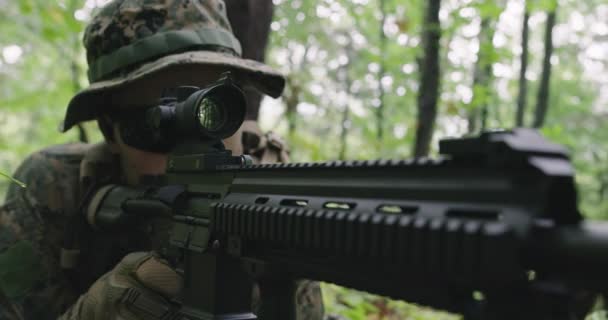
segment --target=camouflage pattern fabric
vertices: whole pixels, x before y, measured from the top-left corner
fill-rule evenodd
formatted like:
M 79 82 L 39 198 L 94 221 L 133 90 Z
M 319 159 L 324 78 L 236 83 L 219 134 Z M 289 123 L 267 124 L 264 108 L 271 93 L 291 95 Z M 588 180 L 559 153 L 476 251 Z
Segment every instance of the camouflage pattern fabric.
M 179 48 L 182 44 L 189 46 L 205 46 L 206 50 L 223 52 L 233 55 L 241 55 L 240 43 L 233 35 L 226 13 L 226 6 L 222 0 L 209 0 L 203 1 L 189 0 L 185 1 L 181 0 L 151 1 L 122 0 L 110 2 L 93 18 L 86 28 L 83 40 L 87 53 L 87 59 L 90 69 L 101 60 L 113 55 L 115 59 L 113 65 L 104 68 L 125 71 L 118 65 L 122 60 L 127 61 L 129 56 L 124 52 L 129 52 L 128 47 L 138 42 L 146 42 L 154 50 L 166 49 L 170 52 L 183 51 L 191 48 L 185 47 Z M 136 57 L 142 57 L 150 52 L 130 52 Z M 92 82 L 100 80 L 102 76 L 89 78 Z M 175 43 L 160 43 L 172 39 Z M 204 32 L 200 37 L 195 36 L 200 31 Z M 142 63 L 143 58 L 132 63 Z M 163 55 L 158 51 L 157 56 Z
M 282 138 L 272 131 L 265 133 L 263 133 L 256 120 L 245 120 L 241 128 L 242 130 L 242 142 L 244 153 L 251 155 L 262 163 L 266 163 L 279 162 L 284 163 L 289 162 L 289 150 L 286 143 Z
M 12 307 L 0 309 L 0 319 L 55 319 L 60 312 L 71 304 L 77 297 L 77 293 L 71 290 L 71 285 L 61 270 L 58 262 L 59 252 L 64 235 L 67 216 L 76 202 L 80 159 L 85 145 L 76 144 L 55 147 L 33 154 L 23 163 L 14 175 L 27 182 L 27 188 L 23 189 L 13 184 L 9 189 L 5 205 L 0 210 L 0 285 L 6 299 L 12 303 Z M 13 253 L 16 248 L 20 250 L 19 254 Z
M 323 319 L 324 313 L 324 309 L 321 290 L 319 282 L 307 280 L 300 280 L 297 284 L 297 288 L 295 293 L 296 305 L 296 320 L 318 320 Z
M 78 296 L 85 292 L 94 281 L 113 267 L 129 252 L 150 250 L 149 229 L 145 226 L 128 232 L 107 234 L 85 230 L 90 236 L 81 240 L 83 249 L 77 269 L 69 271 L 61 268 L 59 258 L 65 235 L 75 231 L 68 229 L 70 218 L 76 215 L 80 190 L 80 165 L 91 145 L 71 144 L 51 147 L 31 155 L 20 167 L 14 176 L 28 185 L 25 189 L 14 185 L 10 187 L 5 204 L 0 209 L 0 320 L 40 320 L 55 319 L 77 300 Z M 296 294 L 297 320 L 318 320 L 323 318 L 323 307 L 319 282 L 303 280 L 298 283 Z M 113 183 L 121 183 L 121 178 L 114 169 L 106 178 Z M 254 291 L 254 306 L 259 304 Z M 115 162 L 115 170 L 120 165 Z

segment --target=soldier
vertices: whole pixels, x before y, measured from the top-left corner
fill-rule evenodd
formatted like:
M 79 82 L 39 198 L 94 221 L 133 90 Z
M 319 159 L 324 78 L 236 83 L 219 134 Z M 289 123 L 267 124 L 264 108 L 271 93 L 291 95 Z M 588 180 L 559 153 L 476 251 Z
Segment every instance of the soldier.
M 128 232 L 105 234 L 87 225 L 83 211 L 87 204 L 84 200 L 100 186 L 108 183 L 138 185 L 140 176 L 163 174 L 168 154 L 154 150 L 140 150 L 125 144 L 119 134 L 120 128 L 110 115 L 117 110 L 127 110 L 156 104 L 163 89 L 184 85 L 207 86 L 223 72 L 232 71 L 242 83 L 249 83 L 259 90 L 274 97 L 279 96 L 284 86 L 284 78 L 269 67 L 254 61 L 240 58 L 241 49 L 238 40 L 232 35 L 223 0 L 171 0 L 159 1 L 115 0 L 103 7 L 87 27 L 84 36 L 91 85 L 73 97 L 68 106 L 63 127 L 63 132 L 82 121 L 96 119 L 106 141 L 97 145 L 71 144 L 51 147 L 31 155 L 17 170 L 15 177 L 28 185 L 25 189 L 14 185 L 9 189 L 4 207 L 0 207 L 0 319 L 79 319 L 160 319 L 159 315 L 149 310 L 133 308 L 124 296 L 131 287 L 141 294 L 165 301 L 176 295 L 181 287 L 181 278 L 157 255 L 147 252 L 151 246 L 147 228 L 133 229 Z M 256 123 L 248 121 L 238 133 L 223 142 L 236 154 L 247 152 L 264 161 L 286 161 L 286 155 L 282 143 L 271 135 L 262 135 Z M 321 319 L 323 312 L 319 283 L 302 280 L 296 292 L 298 319 Z

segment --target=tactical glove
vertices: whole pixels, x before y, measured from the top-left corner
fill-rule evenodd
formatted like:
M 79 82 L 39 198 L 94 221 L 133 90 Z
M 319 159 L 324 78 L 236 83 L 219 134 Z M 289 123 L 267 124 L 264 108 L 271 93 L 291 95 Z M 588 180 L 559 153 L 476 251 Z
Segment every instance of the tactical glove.
M 175 310 L 170 300 L 177 295 L 182 287 L 182 278 L 161 259 L 153 253 L 138 252 L 127 255 L 117 264 L 115 268 L 98 279 L 77 301 L 68 311 L 61 316 L 58 320 L 112 320 L 116 319 L 133 320 L 151 320 L 164 319 Z

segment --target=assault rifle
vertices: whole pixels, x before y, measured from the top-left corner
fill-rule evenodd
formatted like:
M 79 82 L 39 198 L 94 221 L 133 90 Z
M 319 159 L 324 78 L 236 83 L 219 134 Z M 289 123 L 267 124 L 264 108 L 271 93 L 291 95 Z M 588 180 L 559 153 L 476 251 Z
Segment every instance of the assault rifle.
M 294 319 L 294 280 L 302 278 L 325 281 L 463 314 L 467 319 L 573 319 L 578 314 L 579 298 L 605 291 L 608 286 L 608 224 L 585 222 L 578 209 L 573 169 L 565 149 L 546 140 L 535 131 L 526 129 L 484 133 L 477 137 L 441 141 L 439 159 L 384 160 L 252 165 L 248 156 L 233 156 L 219 141 L 235 132 L 244 117 L 244 98 L 240 90 L 227 78 L 220 83 L 202 90 L 190 87 L 180 88 L 140 118 L 145 124 L 138 127 L 158 133 L 154 137 L 176 147 L 172 150 L 162 186 L 136 189 L 117 187 L 108 192 L 95 217 L 97 226 L 124 224 L 142 216 L 155 216 L 166 222 L 166 232 L 159 232 L 159 250 L 184 276 L 185 284 L 174 319 L 202 319 L 245 320 L 257 319 L 251 310 L 251 291 L 254 280 L 259 283 L 262 297 L 261 320 Z

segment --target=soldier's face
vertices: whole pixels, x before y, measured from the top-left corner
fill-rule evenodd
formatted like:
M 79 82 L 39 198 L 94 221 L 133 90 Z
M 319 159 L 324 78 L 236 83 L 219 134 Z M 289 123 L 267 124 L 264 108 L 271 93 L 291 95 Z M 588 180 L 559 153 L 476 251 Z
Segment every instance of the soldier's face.
M 114 151 L 120 155 L 121 163 L 121 168 L 126 181 L 130 185 L 137 185 L 141 176 L 146 175 L 160 175 L 165 173 L 168 157 L 168 153 L 157 153 L 141 150 L 130 146 L 124 143 L 120 135 L 117 123 L 114 127 L 114 142 L 108 142 Z M 232 136 L 223 140 L 227 149 L 232 150 L 234 155 L 240 155 L 243 153 L 242 142 L 242 132 L 240 130 Z
M 158 103 L 161 93 L 163 89 L 185 85 L 193 85 L 203 88 L 217 81 L 222 73 L 228 70 L 223 66 L 206 66 L 203 73 L 199 68 L 195 73 L 189 65 L 175 67 L 168 71 L 156 74 L 131 84 L 114 93 L 110 97 L 110 103 L 115 106 L 148 106 Z M 120 136 L 117 125 L 114 125 L 114 142 L 109 142 L 114 150 L 120 155 L 123 173 L 129 184 L 136 185 L 141 175 L 159 175 L 164 173 L 167 164 L 168 154 L 150 152 L 135 148 L 124 143 Z M 234 155 L 239 155 L 243 153 L 242 142 L 242 133 L 240 129 L 232 136 L 223 141 L 227 149 L 231 149 Z

